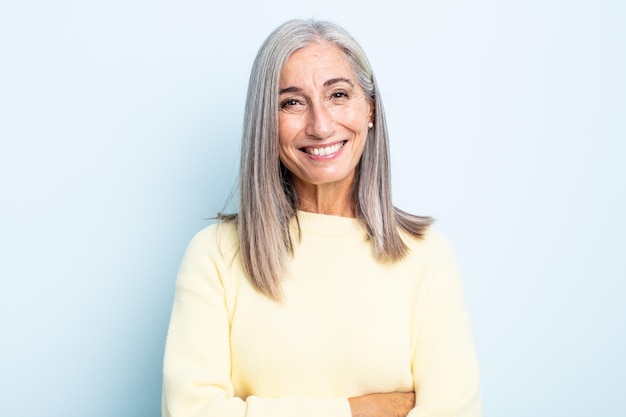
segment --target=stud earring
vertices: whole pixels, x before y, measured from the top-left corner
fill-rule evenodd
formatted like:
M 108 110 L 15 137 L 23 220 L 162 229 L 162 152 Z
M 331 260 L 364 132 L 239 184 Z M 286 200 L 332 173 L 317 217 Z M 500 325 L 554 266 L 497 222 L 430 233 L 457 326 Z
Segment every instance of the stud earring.
M 373 122 L 369 122 L 368 124 L 368 128 L 370 129 L 374 126 Z

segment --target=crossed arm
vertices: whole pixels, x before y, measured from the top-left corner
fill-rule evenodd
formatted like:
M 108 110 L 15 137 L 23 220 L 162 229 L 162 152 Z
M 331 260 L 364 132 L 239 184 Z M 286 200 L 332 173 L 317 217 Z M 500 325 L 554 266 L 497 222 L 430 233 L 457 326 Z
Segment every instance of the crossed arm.
M 370 394 L 349 398 L 349 401 L 352 417 L 406 417 L 409 412 L 415 407 L 415 395 L 412 391 L 408 393 L 396 392 L 390 393 L 382 393 Z

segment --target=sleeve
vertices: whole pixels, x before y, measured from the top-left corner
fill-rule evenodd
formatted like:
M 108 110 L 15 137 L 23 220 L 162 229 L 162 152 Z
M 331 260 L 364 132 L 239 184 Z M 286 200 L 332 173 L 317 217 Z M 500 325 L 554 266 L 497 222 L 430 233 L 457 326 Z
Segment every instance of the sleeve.
M 163 417 L 350 417 L 350 408 L 347 398 L 330 398 L 326 399 L 285 397 L 281 398 L 263 398 L 251 396 L 246 399 L 236 397 L 231 379 L 230 332 L 230 323 L 219 264 L 211 254 L 211 245 L 216 242 L 201 232 L 191 242 L 183 258 L 177 278 L 175 295 L 166 344 L 163 369 L 162 413 Z
M 478 417 L 482 416 L 479 382 L 479 372 L 469 319 L 464 300 L 463 291 L 455 256 L 448 242 L 442 237 L 438 237 L 433 264 L 425 290 L 421 293 L 417 303 L 417 313 L 415 317 L 418 335 L 414 346 L 412 368 L 416 400 L 416 407 L 409 413 L 408 417 Z

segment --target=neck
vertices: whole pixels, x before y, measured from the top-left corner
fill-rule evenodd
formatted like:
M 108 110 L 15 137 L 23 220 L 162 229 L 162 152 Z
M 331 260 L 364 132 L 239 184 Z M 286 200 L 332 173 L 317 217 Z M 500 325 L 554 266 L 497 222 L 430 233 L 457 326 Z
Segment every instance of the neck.
M 307 212 L 345 217 L 355 217 L 354 202 L 352 196 L 352 183 L 333 183 L 317 185 L 302 183 L 296 179 L 294 185 L 297 191 L 298 199 L 298 209 Z

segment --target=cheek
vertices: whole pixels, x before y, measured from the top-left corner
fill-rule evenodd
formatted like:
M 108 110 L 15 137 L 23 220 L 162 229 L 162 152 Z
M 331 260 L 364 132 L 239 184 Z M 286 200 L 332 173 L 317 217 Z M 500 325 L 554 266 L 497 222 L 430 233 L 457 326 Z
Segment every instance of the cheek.
M 278 143 L 279 159 L 284 165 L 289 167 L 291 165 L 291 161 L 294 160 L 297 149 L 294 148 L 294 132 L 292 127 L 288 124 L 279 122 L 278 131 Z
M 362 105 L 358 105 L 354 107 L 337 109 L 335 116 L 335 121 L 341 121 L 341 124 L 353 131 L 360 134 L 367 130 L 367 125 L 370 120 L 370 110 L 368 105 L 364 104 Z
M 293 141 L 294 135 L 295 130 L 293 125 L 287 117 L 279 117 L 278 130 L 278 137 L 280 146 L 287 146 Z

